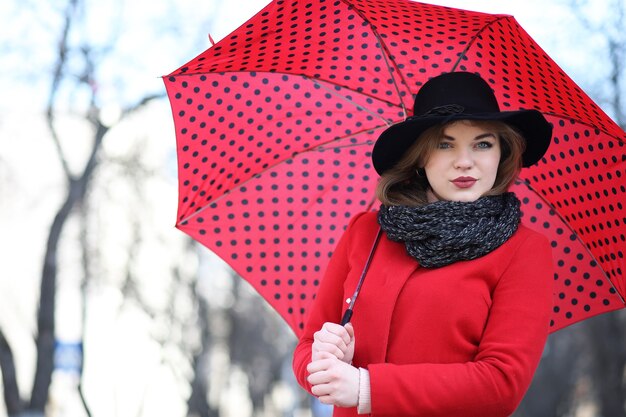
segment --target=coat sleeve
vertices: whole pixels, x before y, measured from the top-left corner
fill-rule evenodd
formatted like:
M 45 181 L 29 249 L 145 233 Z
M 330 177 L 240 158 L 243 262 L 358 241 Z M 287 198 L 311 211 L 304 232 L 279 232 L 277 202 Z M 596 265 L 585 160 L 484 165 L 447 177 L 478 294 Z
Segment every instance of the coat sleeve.
M 294 351 L 292 367 L 296 378 L 301 386 L 311 393 L 311 386 L 307 381 L 308 373 L 306 369 L 311 360 L 313 336 L 322 326 L 326 322 L 340 323 L 342 317 L 343 307 L 343 288 L 344 282 L 350 270 L 349 254 L 350 242 L 355 229 L 354 224 L 367 212 L 363 212 L 353 217 L 334 250 L 309 313 L 303 332 Z
M 505 267 L 492 295 L 492 303 L 488 320 L 474 360 L 466 363 L 452 363 L 446 364 L 424 363 L 397 365 L 387 363 L 369 364 L 373 416 L 505 416 L 512 414 L 525 394 L 540 359 L 549 331 L 549 321 L 552 304 L 552 289 L 553 275 L 550 244 L 545 237 L 533 233 L 521 243 L 509 265 Z

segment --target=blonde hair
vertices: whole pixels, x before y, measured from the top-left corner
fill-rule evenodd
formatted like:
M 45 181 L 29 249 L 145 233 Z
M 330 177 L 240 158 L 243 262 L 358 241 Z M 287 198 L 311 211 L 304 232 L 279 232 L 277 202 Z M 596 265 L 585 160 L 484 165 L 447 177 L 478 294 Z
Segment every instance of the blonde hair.
M 382 174 L 376 189 L 376 197 L 386 206 L 400 205 L 415 206 L 427 204 L 427 192 L 429 185 L 425 175 L 416 175 L 416 168 L 424 166 L 432 153 L 438 145 L 443 135 L 445 128 L 454 123 L 462 122 L 494 132 L 498 138 L 501 149 L 501 155 L 494 186 L 484 195 L 497 195 L 506 192 L 516 179 L 522 167 L 522 155 L 525 149 L 525 141 L 521 134 L 508 124 L 497 121 L 462 120 L 434 126 L 424 131 L 396 164 Z

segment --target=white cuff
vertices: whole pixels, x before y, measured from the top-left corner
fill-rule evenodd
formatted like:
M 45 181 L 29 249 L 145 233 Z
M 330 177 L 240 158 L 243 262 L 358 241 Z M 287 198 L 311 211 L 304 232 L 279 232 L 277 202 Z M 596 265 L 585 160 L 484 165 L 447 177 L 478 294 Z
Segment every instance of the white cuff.
M 357 414 L 367 414 L 371 413 L 371 397 L 370 380 L 369 371 L 363 368 L 359 368 L 359 393 L 357 407 Z

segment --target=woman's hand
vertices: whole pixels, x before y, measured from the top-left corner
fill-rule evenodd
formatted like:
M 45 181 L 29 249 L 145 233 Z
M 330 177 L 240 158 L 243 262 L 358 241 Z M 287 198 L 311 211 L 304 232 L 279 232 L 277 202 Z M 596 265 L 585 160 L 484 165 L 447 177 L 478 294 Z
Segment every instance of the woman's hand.
M 341 407 L 356 407 L 358 402 L 359 394 L 359 370 L 356 368 L 340 360 L 332 354 L 327 352 L 320 352 L 317 359 L 310 363 L 307 367 L 309 374 L 307 380 L 312 386 L 312 393 L 317 396 L 321 403 L 325 404 L 329 404 Z
M 312 362 L 320 358 L 320 353 L 325 352 L 330 354 L 342 361 L 349 364 L 353 360 L 355 342 L 354 331 L 351 322 L 343 326 L 335 323 L 326 322 L 319 331 L 314 334 L 314 341 L 312 345 Z

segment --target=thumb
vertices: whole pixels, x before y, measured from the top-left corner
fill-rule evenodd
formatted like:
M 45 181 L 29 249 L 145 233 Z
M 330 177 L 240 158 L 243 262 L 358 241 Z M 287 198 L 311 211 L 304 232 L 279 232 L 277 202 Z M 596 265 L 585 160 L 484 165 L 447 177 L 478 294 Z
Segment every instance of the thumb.
M 348 323 L 344 326 L 347 332 L 350 337 L 351 340 L 354 339 L 354 329 L 351 323 Z

